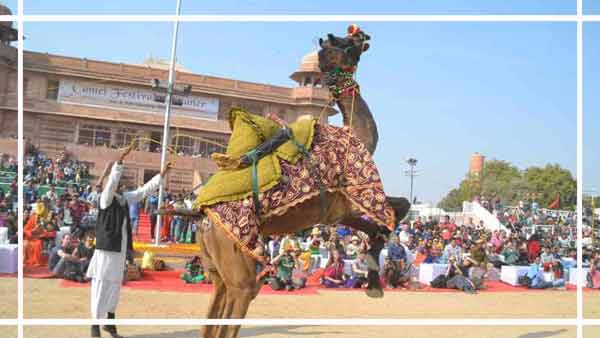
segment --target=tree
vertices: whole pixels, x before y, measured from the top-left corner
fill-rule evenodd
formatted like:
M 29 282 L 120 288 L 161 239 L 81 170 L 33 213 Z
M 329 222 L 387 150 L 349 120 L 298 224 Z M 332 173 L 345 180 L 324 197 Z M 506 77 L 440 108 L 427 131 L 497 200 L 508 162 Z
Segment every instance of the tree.
M 531 167 L 521 172 L 517 167 L 505 161 L 497 160 L 491 160 L 485 164 L 481 178 L 468 175 L 460 182 L 459 187 L 451 190 L 441 201 L 438 206 L 446 210 L 452 211 L 461 210 L 463 201 L 471 201 L 475 196 L 480 195 L 488 199 L 499 197 L 504 205 L 516 205 L 518 201 L 531 197 L 539 203 L 542 208 L 547 207 L 559 194 L 561 198 L 561 208 L 573 208 L 576 203 L 576 183 L 570 172 L 556 164 L 549 164 L 542 168 L 536 167 Z
M 576 204 L 576 194 L 577 190 L 576 183 L 571 173 L 557 164 L 549 164 L 544 167 L 531 167 L 525 170 L 524 176 L 530 191 L 536 193 L 535 199 L 539 203 L 541 207 L 546 207 L 555 200 L 558 195 L 561 199 L 561 209 L 572 207 Z

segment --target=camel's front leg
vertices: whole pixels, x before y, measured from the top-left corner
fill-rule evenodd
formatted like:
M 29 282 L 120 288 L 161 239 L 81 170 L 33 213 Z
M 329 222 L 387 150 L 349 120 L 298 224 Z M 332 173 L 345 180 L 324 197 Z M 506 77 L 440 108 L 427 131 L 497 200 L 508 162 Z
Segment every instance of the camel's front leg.
M 224 285 L 224 291 L 216 301 L 223 305 L 211 309 L 209 316 L 214 315 L 225 320 L 231 318 L 240 319 L 245 317 L 250 303 L 256 296 L 260 287 L 256 279 L 256 261 L 242 252 L 220 226 L 212 225 L 206 227 L 203 236 L 203 242 L 206 252 L 210 259 L 220 278 L 220 282 Z M 208 338 L 236 338 L 239 332 L 240 326 L 226 325 L 205 328 L 212 336 L 204 336 Z
M 376 298 L 383 297 L 384 293 L 379 276 L 380 267 L 379 266 L 379 256 L 385 244 L 385 241 L 378 225 L 362 218 L 353 215 L 344 218 L 339 222 L 341 223 L 362 231 L 368 234 L 370 239 L 369 241 L 370 247 L 369 251 L 367 252 L 366 259 L 368 267 L 368 283 L 366 293 L 369 297 Z
M 223 318 L 242 319 L 246 316 L 250 303 L 254 297 L 255 292 L 252 288 L 247 289 L 227 288 L 226 298 L 226 302 L 223 313 Z M 239 332 L 241 325 L 231 325 L 229 326 L 220 326 L 218 329 L 219 333 L 214 337 L 223 338 L 234 338 L 238 337 Z
M 210 277 L 214 288 L 207 316 L 208 319 L 219 319 L 223 318 L 223 313 L 225 309 L 226 301 L 226 289 L 222 279 L 216 271 L 210 273 Z M 203 327 L 202 334 L 204 338 L 211 338 L 218 337 L 218 326 L 212 325 L 207 325 Z

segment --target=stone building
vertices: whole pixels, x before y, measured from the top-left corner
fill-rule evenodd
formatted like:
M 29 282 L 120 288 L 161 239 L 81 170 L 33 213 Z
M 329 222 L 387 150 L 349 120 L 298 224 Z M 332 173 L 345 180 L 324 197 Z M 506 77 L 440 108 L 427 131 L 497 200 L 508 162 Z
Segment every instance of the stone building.
M 17 157 L 17 143 L 16 141 L 18 128 L 17 121 L 17 49 L 9 45 L 17 39 L 17 32 L 13 27 L 13 22 L 0 22 L 0 153 L 7 154 Z M 0 5 L 0 15 L 12 15 L 11 11 L 6 6 Z
M 164 104 L 155 101 L 156 92 L 152 86 L 152 79 L 167 80 L 169 67 L 166 62 L 150 58 L 142 64 L 118 63 L 24 51 L 24 137 L 51 157 L 65 149 L 76 158 L 89 163 L 93 175 L 98 175 L 106 162 L 117 157 L 118 149 L 129 144 L 135 139 L 139 140 L 138 147 L 128 159 L 124 178 L 131 184 L 141 184 L 158 172 L 160 164 L 160 152 L 164 114 Z M 174 192 L 204 182 L 217 169 L 209 157 L 212 152 L 223 152 L 230 133 L 228 118 L 230 109 L 236 105 L 258 114 L 275 113 L 287 121 L 292 121 L 304 114 L 326 117 L 336 111 L 326 105 L 329 99 L 327 88 L 322 88 L 316 52 L 312 52 L 303 58 L 299 69 L 290 76 L 298 85 L 294 87 L 283 87 L 191 73 L 181 66 L 177 67 L 176 82 L 192 86 L 191 95 L 177 98 L 181 105 L 174 106 L 171 121 L 171 144 L 180 156 L 169 155 L 175 165 L 167 180 L 167 187 Z

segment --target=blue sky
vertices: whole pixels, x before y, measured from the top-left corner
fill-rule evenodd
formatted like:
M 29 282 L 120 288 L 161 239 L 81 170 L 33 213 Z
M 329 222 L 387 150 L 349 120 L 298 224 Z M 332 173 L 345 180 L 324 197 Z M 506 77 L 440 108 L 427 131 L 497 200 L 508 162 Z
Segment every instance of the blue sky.
M 600 129 L 600 29 L 600 23 L 586 23 L 584 26 L 584 51 L 583 55 L 584 61 L 584 159 L 583 171 L 584 179 L 584 190 L 589 189 L 595 189 L 597 194 L 600 194 L 600 137 L 598 132 Z
M 379 126 L 380 143 L 375 156 L 389 194 L 408 195 L 410 181 L 401 174 L 407 168 L 403 160 L 414 155 L 419 161 L 415 193 L 421 199 L 436 202 L 465 176 L 471 153 L 480 152 L 491 158 L 507 160 L 521 167 L 557 162 L 576 174 L 576 26 L 568 23 L 359 23 L 372 37 L 371 49 L 362 57 L 357 78 Z M 302 56 L 314 49 L 316 40 L 328 32 L 343 33 L 346 23 L 181 23 L 178 62 L 194 72 L 258 82 L 289 86 L 295 85 L 288 77 L 297 67 Z M 120 62 L 140 63 L 148 55 L 168 57 L 172 25 L 167 23 L 26 23 L 25 28 L 25 48 L 29 50 Z
M 584 14 L 600 14 L 600 0 L 583 0 L 583 6 Z
M 325 1 L 311 0 L 300 1 L 294 0 L 250 0 L 246 1 L 234 0 L 206 1 L 188 0 L 182 0 L 182 10 L 184 14 L 391 14 L 485 14 L 489 13 L 500 14 L 573 14 L 576 10 L 576 0 L 421 0 L 417 1 L 413 0 L 329 0 Z M 25 14 L 172 14 L 175 9 L 176 0 L 118 0 L 91 1 L 71 0 L 60 0 L 56 1 L 42 0 L 25 0 Z M 10 3 L 16 1 L 6 1 Z

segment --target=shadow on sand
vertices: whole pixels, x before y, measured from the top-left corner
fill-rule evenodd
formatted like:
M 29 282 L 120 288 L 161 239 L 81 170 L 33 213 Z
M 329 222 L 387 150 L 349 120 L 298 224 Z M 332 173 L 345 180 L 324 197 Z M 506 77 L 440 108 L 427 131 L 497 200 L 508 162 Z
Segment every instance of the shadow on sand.
M 567 331 L 566 329 L 562 329 L 560 330 L 548 331 L 544 331 L 529 333 L 518 336 L 517 338 L 549 338 L 558 335 Z
M 307 326 L 272 326 L 268 327 L 245 327 L 241 329 L 239 338 L 251 338 L 260 337 L 264 335 L 277 334 L 284 334 L 289 337 L 298 336 L 304 336 L 317 337 L 322 334 L 327 334 L 327 338 L 338 334 L 340 338 L 345 336 L 348 332 L 338 331 L 333 331 L 329 330 L 325 331 L 318 331 L 318 326 L 314 326 L 315 330 L 311 330 L 308 332 L 294 332 L 295 329 L 306 327 Z M 151 334 L 127 335 L 128 338 L 200 338 L 200 328 L 197 329 L 162 333 Z M 558 330 L 533 332 L 524 334 L 515 338 L 551 338 L 567 331 L 566 329 L 562 329 Z
M 327 330 L 327 331 L 312 330 L 309 332 L 294 332 L 295 329 L 304 327 L 306 326 L 271 326 L 269 327 L 243 327 L 240 331 L 239 338 L 247 338 L 260 337 L 264 335 L 277 334 L 284 334 L 287 336 L 307 336 L 316 337 L 322 334 L 334 335 L 337 334 L 344 338 L 344 332 Z M 128 338 L 200 338 L 200 328 L 197 329 L 162 333 L 158 333 L 131 335 L 127 335 Z M 539 338 L 537 337 L 522 337 L 525 338 Z

